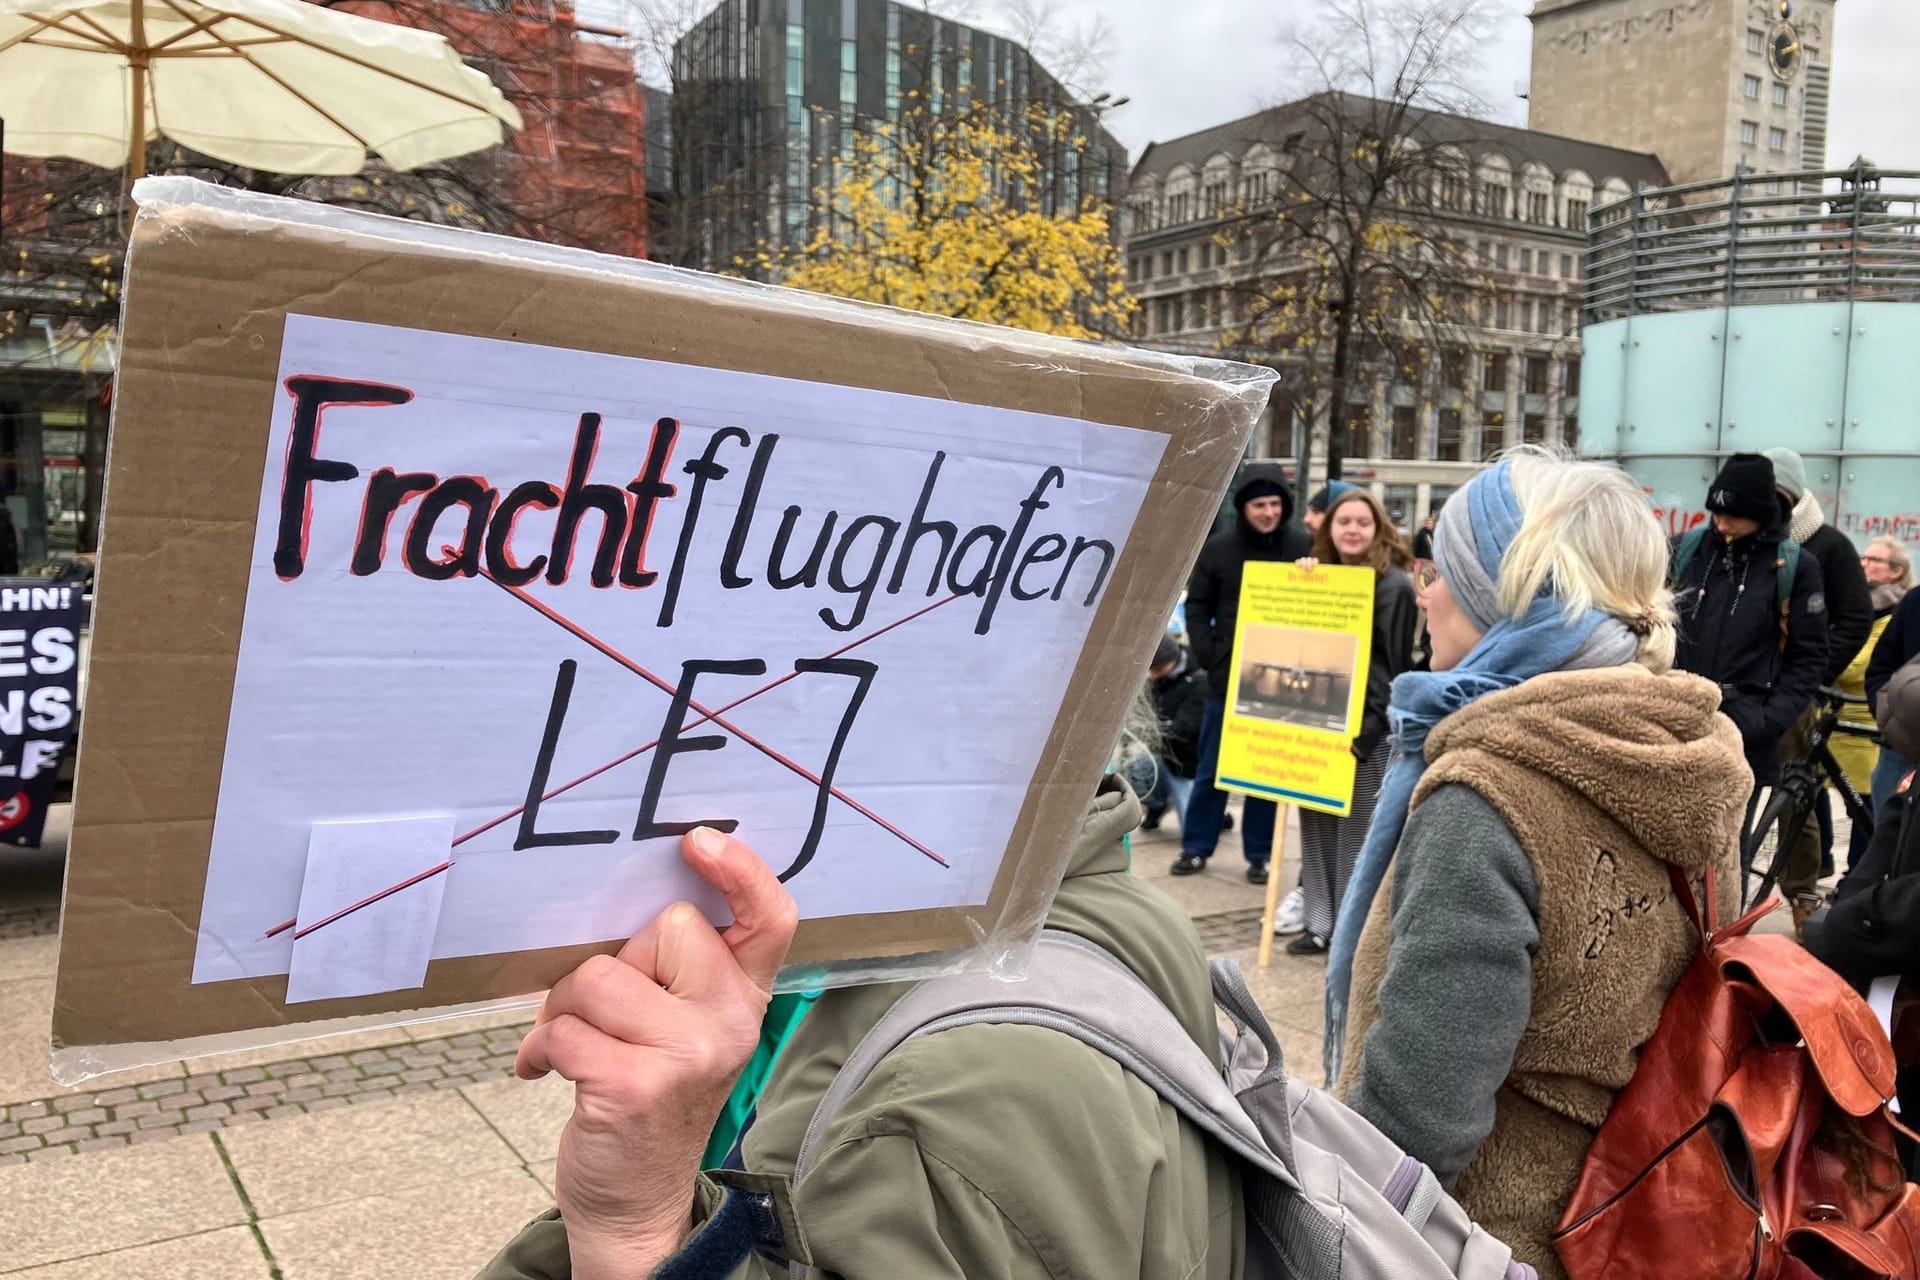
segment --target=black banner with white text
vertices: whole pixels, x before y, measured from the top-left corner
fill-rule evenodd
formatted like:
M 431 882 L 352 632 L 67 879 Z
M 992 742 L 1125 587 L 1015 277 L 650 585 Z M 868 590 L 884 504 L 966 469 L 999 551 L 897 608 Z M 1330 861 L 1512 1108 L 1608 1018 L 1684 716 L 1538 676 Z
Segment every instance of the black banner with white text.
M 77 715 L 79 643 L 85 608 L 79 587 L 67 585 L 13 585 L 18 579 L 0 585 L 0 843 L 30 847 L 39 846 L 64 760 L 72 746 Z

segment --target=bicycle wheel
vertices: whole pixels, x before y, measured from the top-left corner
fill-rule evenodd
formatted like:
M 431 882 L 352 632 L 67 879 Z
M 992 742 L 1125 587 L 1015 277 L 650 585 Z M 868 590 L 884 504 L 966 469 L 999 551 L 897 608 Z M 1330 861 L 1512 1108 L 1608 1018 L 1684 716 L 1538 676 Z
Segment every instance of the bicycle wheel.
M 1777 787 L 1747 833 L 1743 845 L 1743 860 L 1747 870 L 1744 880 L 1743 910 L 1766 898 L 1786 868 L 1786 861 L 1811 815 L 1813 804 L 1790 787 Z

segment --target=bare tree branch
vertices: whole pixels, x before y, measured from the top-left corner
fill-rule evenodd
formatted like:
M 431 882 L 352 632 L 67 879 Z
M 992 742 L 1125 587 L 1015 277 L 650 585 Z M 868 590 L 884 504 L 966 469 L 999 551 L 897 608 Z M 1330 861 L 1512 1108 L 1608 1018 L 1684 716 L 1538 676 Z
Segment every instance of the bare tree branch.
M 1461 122 L 1485 111 L 1471 87 L 1474 60 L 1492 16 L 1486 0 L 1322 0 L 1290 39 L 1294 82 L 1306 95 L 1270 114 L 1288 130 L 1284 156 L 1243 190 L 1220 239 L 1252 267 L 1241 275 L 1227 345 L 1238 353 L 1275 363 L 1295 401 L 1326 408 L 1328 473 L 1338 477 L 1346 457 L 1350 390 L 1384 371 L 1406 382 L 1430 375 L 1435 351 L 1467 341 L 1477 301 L 1488 287 L 1461 235 L 1474 193 L 1473 148 L 1459 136 Z
M 1063 16 L 1058 0 L 1003 0 L 994 16 L 1016 42 L 1026 47 L 1071 93 L 1087 99 L 1099 92 L 1113 53 L 1114 32 L 1106 15 L 1096 12 L 1091 18 L 1077 23 Z

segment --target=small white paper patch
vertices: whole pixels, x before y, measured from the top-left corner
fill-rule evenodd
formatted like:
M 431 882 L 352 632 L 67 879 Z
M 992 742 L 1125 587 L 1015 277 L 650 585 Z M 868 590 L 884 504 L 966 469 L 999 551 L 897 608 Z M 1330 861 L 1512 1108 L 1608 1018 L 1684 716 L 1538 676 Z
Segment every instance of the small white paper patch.
M 289 976 L 287 1003 L 375 994 L 424 986 L 450 865 L 455 817 L 451 814 L 388 819 L 317 823 L 311 828 Z
M 1892 1035 L 1893 1005 L 1900 983 L 1899 975 L 1878 977 L 1869 985 L 1868 1004 L 1890 1040 Z M 1901 1111 L 1897 1097 L 1889 1103 L 1890 1109 L 1897 1114 Z

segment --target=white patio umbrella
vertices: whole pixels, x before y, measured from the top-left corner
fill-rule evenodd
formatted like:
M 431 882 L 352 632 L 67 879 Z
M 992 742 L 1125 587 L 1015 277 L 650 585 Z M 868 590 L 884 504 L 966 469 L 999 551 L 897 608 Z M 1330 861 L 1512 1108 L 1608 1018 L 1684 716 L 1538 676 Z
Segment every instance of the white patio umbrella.
M 439 35 L 291 0 L 0 0 L 0 113 L 8 152 L 69 157 L 106 167 L 128 163 L 135 178 L 143 172 L 146 142 L 164 136 L 207 155 L 246 167 L 292 174 L 352 174 L 362 170 L 371 151 L 399 170 L 413 168 L 495 145 L 522 118 L 497 87 Z

